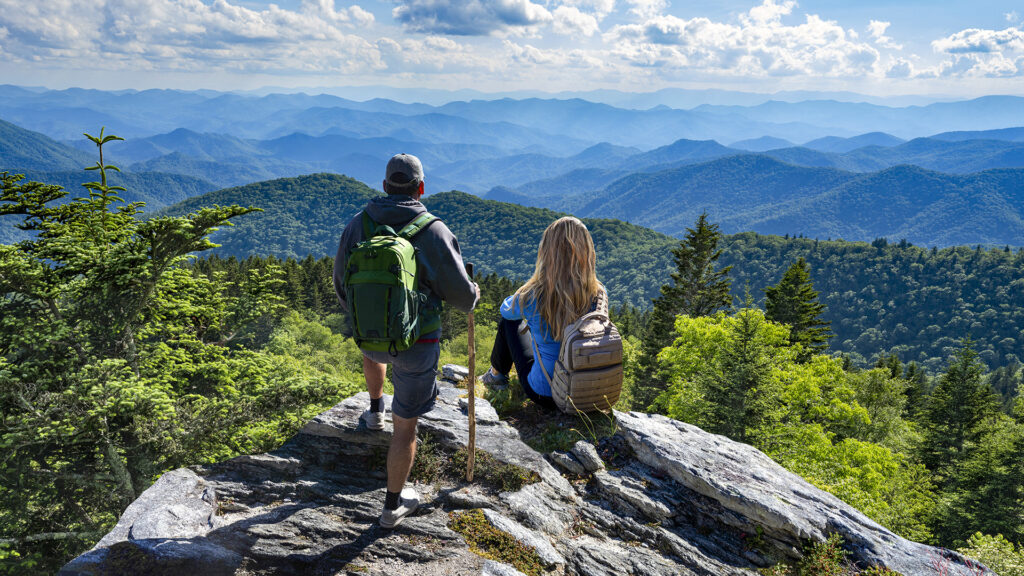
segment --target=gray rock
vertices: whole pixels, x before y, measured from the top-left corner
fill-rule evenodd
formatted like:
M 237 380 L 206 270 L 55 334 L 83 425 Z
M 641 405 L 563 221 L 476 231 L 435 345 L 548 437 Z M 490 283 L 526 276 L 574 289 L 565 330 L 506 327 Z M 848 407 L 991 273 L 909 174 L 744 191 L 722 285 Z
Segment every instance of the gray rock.
M 617 473 L 600 472 L 594 472 L 593 478 L 597 487 L 610 498 L 621 502 L 634 508 L 647 518 L 660 523 L 673 515 L 671 510 L 666 504 L 652 499 L 645 492 L 645 486 L 640 482 L 635 481 L 627 476 L 623 476 Z
M 464 366 L 453 364 L 447 364 L 442 366 L 441 370 L 443 379 L 457 384 L 462 382 L 469 376 L 469 368 Z
M 450 505 L 454 508 L 468 509 L 479 508 L 492 508 L 494 505 L 492 501 L 492 497 L 485 494 L 479 487 L 473 486 L 469 486 L 453 491 L 447 495 L 447 499 Z
M 489 563 L 469 550 L 462 536 L 448 528 L 451 510 L 482 509 L 489 522 L 537 550 L 555 574 L 606 576 L 622 574 L 719 576 L 723 574 L 752 576 L 778 558 L 798 558 L 804 541 L 841 533 L 859 563 L 886 565 L 908 576 L 940 574 L 935 562 L 947 564 L 949 575 L 973 575 L 959 554 L 902 540 L 835 498 L 810 486 L 754 449 L 661 416 L 617 413 L 619 435 L 606 441 L 617 453 L 615 470 L 596 469 L 590 481 L 572 486 L 544 457 L 524 444 L 516 430 L 499 419 L 484 399 L 477 402 L 477 448 L 497 460 L 533 471 L 540 480 L 511 493 L 480 482 L 443 481 L 440 485 L 418 485 L 422 506 L 396 530 L 384 531 L 376 525 L 385 499 L 383 460 L 392 435 L 390 423 L 380 432 L 367 430 L 358 418 L 370 403 L 365 392 L 347 399 L 311 420 L 300 433 L 270 454 L 242 456 L 221 463 L 169 471 L 127 508 L 116 526 L 92 549 L 63 567 L 63 576 L 154 574 L 363 574 L 385 576 L 439 576 L 451 574 L 514 574 L 507 565 Z M 420 419 L 420 433 L 430 433 L 443 450 L 464 450 L 468 436 L 468 419 L 457 388 L 441 387 L 435 408 Z M 572 454 L 551 455 L 551 461 L 576 458 L 599 459 L 592 445 L 582 443 Z M 743 536 L 761 530 L 756 548 Z
M 947 558 L 949 566 L 947 574 L 974 574 L 962 556 L 903 539 L 830 494 L 814 487 L 795 474 L 791 473 L 751 446 L 708 433 L 694 426 L 659 415 L 615 412 L 617 426 L 640 462 L 666 473 L 678 483 L 737 514 L 731 519 L 738 524 L 745 521 L 762 528 L 765 534 L 778 543 L 787 543 L 797 547 L 804 540 L 825 540 L 829 534 L 838 533 L 852 552 L 852 559 L 862 564 L 883 566 L 907 575 L 938 574 L 933 560 L 941 554 Z
M 488 560 L 485 562 L 481 572 L 481 576 L 525 576 L 524 574 L 508 564 Z
M 554 451 L 549 454 L 549 457 L 553 463 L 567 472 L 579 476 L 584 475 L 587 471 L 583 466 L 571 453 L 559 451 Z
M 190 469 L 177 469 L 163 475 L 125 510 L 115 527 L 97 543 L 96 548 L 102 548 L 127 539 L 178 538 L 186 539 L 204 535 L 213 528 L 217 510 L 217 496 L 213 487 Z
M 76 575 L 117 576 L 134 574 L 151 576 L 178 576 L 182 574 L 199 574 L 213 576 L 233 576 L 242 562 L 242 556 L 201 538 L 187 539 L 156 538 L 152 539 L 136 539 L 117 542 L 107 548 L 103 548 L 101 554 L 87 554 L 75 559 L 61 570 L 61 575 Z
M 581 440 L 576 442 L 572 449 L 573 454 L 588 472 L 593 472 L 605 469 L 604 463 L 598 454 L 594 444 Z
M 489 403 L 481 402 L 475 402 L 474 411 L 477 424 L 493 425 L 498 423 L 500 420 L 496 411 Z M 468 398 L 459 397 L 459 407 L 468 419 Z
M 573 521 L 575 508 L 579 500 L 574 496 L 570 499 L 564 498 L 548 484 L 542 482 L 528 485 L 515 493 L 502 493 L 503 500 L 519 521 L 532 528 L 553 535 L 561 535 Z
M 484 510 L 484 514 L 489 523 L 499 530 L 507 533 L 526 546 L 533 548 L 541 560 L 548 566 L 566 563 L 564 557 L 556 551 L 550 542 L 544 535 L 532 530 L 501 514 L 492 510 Z

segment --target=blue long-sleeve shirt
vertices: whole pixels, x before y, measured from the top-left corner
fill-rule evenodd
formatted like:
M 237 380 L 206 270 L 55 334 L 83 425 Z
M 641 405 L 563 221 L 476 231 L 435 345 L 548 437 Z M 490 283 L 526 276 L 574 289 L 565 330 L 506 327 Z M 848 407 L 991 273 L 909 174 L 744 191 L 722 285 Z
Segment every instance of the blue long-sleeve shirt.
M 541 361 L 549 376 L 553 376 L 554 369 L 561 346 L 561 342 L 552 339 L 551 331 L 536 306 L 536 302 L 531 301 L 522 306 L 516 294 L 505 298 L 500 310 L 502 317 L 508 320 L 518 320 L 525 319 L 530 330 L 531 336 L 539 351 L 540 359 L 536 359 L 527 379 L 528 384 L 538 395 L 550 397 L 552 394 L 550 386 L 541 368 Z

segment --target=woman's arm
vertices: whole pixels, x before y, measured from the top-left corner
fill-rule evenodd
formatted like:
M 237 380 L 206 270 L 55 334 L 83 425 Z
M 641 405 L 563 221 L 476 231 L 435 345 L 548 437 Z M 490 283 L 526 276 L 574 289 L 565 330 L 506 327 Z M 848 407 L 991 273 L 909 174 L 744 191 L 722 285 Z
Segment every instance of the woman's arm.
M 523 312 L 519 304 L 519 299 L 515 293 L 504 300 L 500 308 L 501 315 L 504 319 L 511 320 L 519 320 L 524 318 Z

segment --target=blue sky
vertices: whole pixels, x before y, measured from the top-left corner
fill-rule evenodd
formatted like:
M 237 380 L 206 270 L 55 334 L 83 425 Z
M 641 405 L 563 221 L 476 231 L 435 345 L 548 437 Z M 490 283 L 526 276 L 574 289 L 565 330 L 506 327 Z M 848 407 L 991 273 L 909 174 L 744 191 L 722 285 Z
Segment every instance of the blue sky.
M 491 91 L 616 89 L 642 92 L 666 87 L 719 88 L 770 93 L 782 90 L 844 90 L 883 96 L 902 94 L 969 96 L 1024 93 L 1024 6 L 993 0 L 948 3 L 917 0 L 865 1 L 707 0 L 280 0 L 274 3 L 249 0 L 0 0 L 0 69 L 7 83 L 56 87 L 253 89 L 263 86 L 343 86 L 378 85 Z

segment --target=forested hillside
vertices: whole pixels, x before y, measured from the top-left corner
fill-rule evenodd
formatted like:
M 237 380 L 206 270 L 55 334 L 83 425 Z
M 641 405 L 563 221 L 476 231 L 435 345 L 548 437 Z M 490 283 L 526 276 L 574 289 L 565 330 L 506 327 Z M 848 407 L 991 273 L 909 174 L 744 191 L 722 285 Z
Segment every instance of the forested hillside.
M 863 365 L 890 351 L 906 362 L 915 361 L 933 371 L 939 370 L 962 338 L 971 335 L 984 363 L 993 368 L 1024 357 L 1024 307 L 1024 253 L 1014 248 L 970 248 L 926 249 L 904 243 L 827 241 L 743 233 L 724 237 L 722 263 L 731 266 L 733 301 L 740 302 L 747 286 L 757 302 L 763 297 L 763 289 L 778 282 L 787 268 L 801 256 L 806 259 L 835 334 L 831 351 L 847 353 Z M 207 194 L 171 208 L 174 215 L 208 204 L 258 206 L 265 211 L 236 219 L 236 225 L 214 233 L 214 240 L 224 245 L 215 252 L 223 256 L 274 255 L 281 257 L 333 257 L 343 225 L 372 197 L 380 193 L 343 176 L 322 174 L 293 179 L 283 179 Z M 458 237 L 464 254 L 481 273 L 523 279 L 531 273 L 541 232 L 560 213 L 483 199 L 454 191 L 425 197 L 427 208 L 442 218 Z M 679 240 L 617 220 L 585 219 L 595 238 L 599 259 L 599 277 L 608 285 L 614 302 L 646 309 L 670 275 L 671 250 Z
M 599 188 L 581 192 L 556 179 L 531 184 L 524 188 L 537 198 L 524 198 L 496 191 L 492 194 L 587 217 L 617 218 L 678 237 L 705 210 L 728 233 L 753 230 L 761 233 L 868 241 L 881 237 L 927 245 L 947 246 L 966 244 L 1024 245 L 1024 199 L 1020 192 L 1024 183 L 1024 169 L 1000 169 L 964 175 L 938 173 L 913 166 L 899 166 L 872 173 L 856 173 L 829 168 L 797 166 L 762 155 L 744 154 L 651 173 L 635 173 L 615 179 L 621 174 L 595 174 Z

